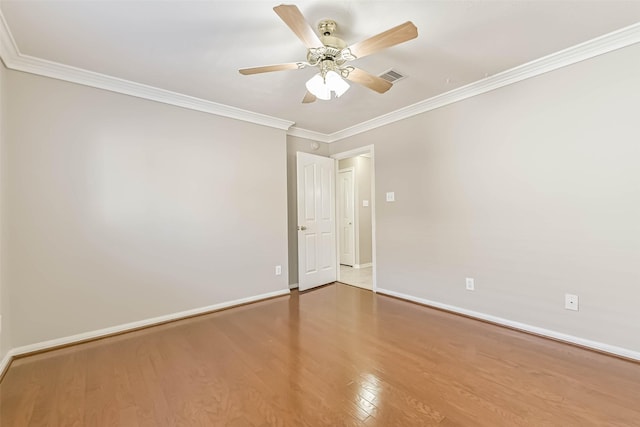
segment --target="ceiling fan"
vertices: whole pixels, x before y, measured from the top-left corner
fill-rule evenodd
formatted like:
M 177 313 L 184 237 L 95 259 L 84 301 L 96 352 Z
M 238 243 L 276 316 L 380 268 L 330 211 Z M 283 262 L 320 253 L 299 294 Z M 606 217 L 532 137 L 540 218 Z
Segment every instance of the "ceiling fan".
M 382 94 L 391 88 L 392 83 L 360 69 L 346 64 L 350 61 L 375 53 L 381 50 L 407 41 L 416 38 L 418 34 L 415 26 L 410 20 L 404 23 L 358 43 L 349 46 L 341 39 L 333 35 L 337 27 L 336 22 L 330 19 L 321 20 L 318 25 L 319 37 L 307 22 L 296 5 L 282 5 L 274 7 L 274 11 L 282 19 L 304 44 L 308 49 L 306 61 L 240 69 L 240 74 L 247 75 L 285 70 L 302 69 L 308 67 L 317 67 L 320 71 L 306 83 L 307 92 L 302 102 L 307 103 L 313 102 L 317 99 L 330 100 L 333 94 L 338 97 L 348 90 L 349 86 L 345 79 L 362 85 Z

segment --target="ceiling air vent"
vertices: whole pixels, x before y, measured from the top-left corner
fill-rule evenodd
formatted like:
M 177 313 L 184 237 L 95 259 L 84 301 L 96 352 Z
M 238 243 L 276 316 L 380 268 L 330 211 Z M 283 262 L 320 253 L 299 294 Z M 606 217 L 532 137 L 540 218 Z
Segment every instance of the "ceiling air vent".
M 395 70 L 391 69 L 378 76 L 392 83 L 394 83 L 400 80 L 405 78 L 406 76 Z

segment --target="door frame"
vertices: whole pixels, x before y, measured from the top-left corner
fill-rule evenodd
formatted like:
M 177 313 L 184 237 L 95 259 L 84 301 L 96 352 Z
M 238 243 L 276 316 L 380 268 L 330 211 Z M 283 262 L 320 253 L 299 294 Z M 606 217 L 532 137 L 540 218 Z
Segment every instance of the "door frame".
M 370 202 L 371 214 L 372 240 L 372 291 L 377 293 L 377 266 L 376 233 L 376 224 L 375 175 L 375 163 L 374 144 L 334 154 L 330 156 L 335 162 L 336 183 L 338 178 L 339 168 L 338 164 L 339 160 L 357 156 L 364 154 L 369 154 L 371 159 L 371 198 Z M 340 281 L 339 246 L 336 246 L 336 268 L 337 280 Z M 339 228 L 336 220 L 336 244 L 339 245 Z

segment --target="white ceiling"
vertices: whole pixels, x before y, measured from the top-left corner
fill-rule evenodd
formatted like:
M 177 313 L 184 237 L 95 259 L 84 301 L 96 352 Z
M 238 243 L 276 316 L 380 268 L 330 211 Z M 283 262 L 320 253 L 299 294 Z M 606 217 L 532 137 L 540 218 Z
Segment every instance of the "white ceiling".
M 297 127 L 326 134 L 333 133 L 627 26 L 640 22 L 640 1 L 522 1 L 295 1 L 312 26 L 325 17 L 335 19 L 339 26 L 337 35 L 352 44 L 409 20 L 418 27 L 419 38 L 356 61 L 354 65 L 373 74 L 380 74 L 392 68 L 408 76 L 382 95 L 356 85 L 340 99 L 303 105 L 304 83 L 315 73 L 314 68 L 244 76 L 236 72 L 240 68 L 305 60 L 305 47 L 272 10 L 279 0 L 241 1 L 37 1 L 0 1 L 0 6 L 20 53 L 295 122 Z

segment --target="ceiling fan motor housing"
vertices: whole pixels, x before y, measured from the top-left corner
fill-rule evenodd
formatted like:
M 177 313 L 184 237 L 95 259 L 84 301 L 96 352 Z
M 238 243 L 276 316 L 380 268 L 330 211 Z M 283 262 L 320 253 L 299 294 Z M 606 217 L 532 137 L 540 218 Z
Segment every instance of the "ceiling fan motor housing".
M 331 36 L 337 29 L 337 24 L 334 20 L 330 19 L 323 19 L 325 20 L 321 20 L 318 24 L 318 30 L 321 35 L 326 36 Z
M 310 66 L 319 66 L 322 76 L 329 70 L 333 70 L 343 75 L 348 75 L 348 71 L 342 73 L 341 66 L 348 61 L 355 59 L 348 48 L 345 41 L 333 35 L 337 29 L 337 24 L 334 20 L 326 19 L 319 22 L 317 27 L 320 34 L 319 38 L 324 46 L 317 48 L 309 48 L 307 56 L 307 60 Z

